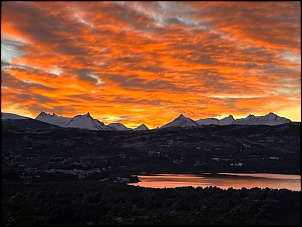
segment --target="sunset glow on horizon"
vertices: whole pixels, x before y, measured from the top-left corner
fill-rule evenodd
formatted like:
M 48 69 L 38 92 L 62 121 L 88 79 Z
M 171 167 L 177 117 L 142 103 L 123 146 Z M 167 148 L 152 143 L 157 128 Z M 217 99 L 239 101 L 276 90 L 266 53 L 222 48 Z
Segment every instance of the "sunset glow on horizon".
M 174 119 L 181 113 L 195 120 L 212 117 L 220 118 L 231 114 L 236 118 L 241 118 L 251 114 L 258 116 L 271 112 L 301 123 L 301 5 L 300 1 L 262 2 L 135 2 L 62 2 L 58 1 L 36 2 L 8 2 L 2 2 L 1 35 L 1 112 L 7 112 L 34 118 L 42 111 L 68 117 L 89 112 L 91 116 L 105 123 L 120 122 L 132 128 L 144 123 L 150 128 L 158 127 Z

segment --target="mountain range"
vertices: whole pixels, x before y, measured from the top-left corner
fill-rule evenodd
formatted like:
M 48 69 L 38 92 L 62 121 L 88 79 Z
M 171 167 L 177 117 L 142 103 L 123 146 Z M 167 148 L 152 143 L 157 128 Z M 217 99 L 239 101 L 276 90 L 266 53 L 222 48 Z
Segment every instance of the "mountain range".
M 292 122 L 288 118 L 281 117 L 271 112 L 264 116 L 255 116 L 251 114 L 246 117 L 247 118 L 235 119 L 231 114 L 227 117 L 221 119 L 211 118 L 203 118 L 196 121 L 192 119 L 181 114 L 176 118 L 172 121 L 158 128 L 161 129 L 179 127 L 183 128 L 198 127 L 204 125 L 228 125 L 232 124 L 241 125 L 276 125 L 283 124 Z M 150 130 L 145 124 L 142 124 L 137 127 L 133 129 L 127 127 L 119 122 L 106 125 L 102 122 L 92 117 L 89 112 L 83 115 L 77 115 L 72 118 L 59 116 L 54 113 L 49 114 L 42 111 L 34 120 L 65 128 L 78 128 L 92 130 L 116 130 L 120 131 L 135 130 Z M 32 119 L 27 117 L 26 117 L 15 114 L 9 113 L 1 113 L 1 120 L 17 120 Z

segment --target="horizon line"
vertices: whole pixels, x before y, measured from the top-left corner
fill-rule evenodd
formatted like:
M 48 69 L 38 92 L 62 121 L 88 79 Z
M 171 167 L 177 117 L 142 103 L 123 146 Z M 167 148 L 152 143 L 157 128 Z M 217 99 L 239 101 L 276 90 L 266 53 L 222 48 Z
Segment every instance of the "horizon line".
M 268 115 L 271 113 L 274 114 L 279 117 L 285 118 L 291 121 L 292 122 L 296 122 L 301 123 L 301 121 L 294 121 L 289 118 L 284 117 L 274 113 L 275 112 L 270 111 L 270 112 L 264 115 L 259 115 L 251 114 L 246 115 L 246 117 L 242 117 L 238 118 L 231 114 L 226 114 L 220 115 L 221 118 L 219 119 L 216 117 L 198 118 L 200 119 L 195 120 L 189 117 L 187 117 L 182 113 L 179 114 L 174 118 L 166 123 L 165 123 L 160 126 L 155 127 L 151 128 L 145 123 L 144 122 L 142 123 L 137 124 L 137 126 L 133 128 L 134 127 L 128 127 L 127 124 L 126 124 L 121 121 L 112 122 L 108 123 L 105 124 L 104 121 L 97 118 L 93 118 L 90 113 L 89 110 L 87 113 L 83 114 L 77 114 L 72 117 L 68 117 L 61 115 L 56 114 L 55 112 L 49 113 L 48 113 L 44 111 L 40 111 L 40 112 L 35 118 L 26 116 L 24 115 L 20 115 L 15 113 L 5 112 L 1 112 L 1 121 L 2 119 L 2 113 L 11 114 L 17 115 L 23 117 L 28 117 L 28 118 L 36 120 L 37 117 L 42 113 L 44 113 L 50 116 L 53 116 L 54 113 L 57 117 L 63 117 L 72 119 L 73 117 L 82 115 L 81 116 L 89 114 L 91 118 L 98 120 L 102 122 L 107 126 L 110 124 L 119 123 L 123 124 L 125 126 L 130 129 L 134 129 L 139 126 L 144 124 L 145 125 L 150 129 L 148 130 L 160 128 L 165 125 L 173 121 L 182 115 L 183 116 L 192 120 L 196 122 L 199 120 L 206 119 L 215 119 L 219 121 L 231 116 L 236 120 L 243 119 L 249 116 L 250 115 L 252 115 L 256 117 L 260 117 Z M 224 116 L 226 117 L 221 117 Z

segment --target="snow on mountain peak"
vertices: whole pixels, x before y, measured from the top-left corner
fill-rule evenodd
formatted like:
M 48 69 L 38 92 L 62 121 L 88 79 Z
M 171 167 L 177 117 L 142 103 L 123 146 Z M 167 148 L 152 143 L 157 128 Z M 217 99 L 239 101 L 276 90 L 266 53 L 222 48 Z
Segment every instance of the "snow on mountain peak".
M 275 125 L 287 123 L 291 122 L 292 121 L 284 117 L 280 117 L 277 115 L 271 112 L 270 113 L 264 116 L 261 116 L 259 117 L 259 121 L 263 124 L 271 125 Z
M 210 118 L 200 119 L 196 121 L 192 120 L 192 119 L 181 114 L 176 118 L 172 121 L 160 127 L 160 128 L 179 127 L 193 127 L 201 125 L 228 125 L 232 124 L 243 125 L 277 125 L 282 124 L 289 123 L 292 121 L 284 117 L 281 117 L 272 112 L 270 112 L 263 116 L 256 116 L 250 113 L 247 117 L 235 120 L 231 114 L 224 118 L 219 120 L 215 118 Z M 66 117 L 60 117 L 54 113 L 50 114 L 43 111 L 42 110 L 35 119 L 44 122 L 63 127 L 81 128 L 95 130 L 132 130 L 128 128 L 121 123 L 111 123 L 107 126 L 102 122 L 93 118 L 88 111 L 86 114 L 81 115 L 77 115 L 72 118 Z M 9 119 L 28 119 L 28 118 L 20 116 L 13 114 L 6 113 L 2 113 L 1 117 L 2 120 Z M 142 125 L 137 126 L 134 130 L 150 130 L 145 124 L 140 124 Z
M 277 115 L 271 112 L 266 115 L 264 116 L 270 119 L 271 120 L 278 118 L 277 117 Z
M 7 113 L 1 112 L 1 120 L 16 119 L 30 119 L 29 117 L 25 117 L 20 115 L 9 113 Z
M 139 130 L 137 131 L 144 130 L 149 130 L 149 128 L 144 124 L 142 124 L 138 126 L 133 130 Z
M 54 112 L 52 115 L 41 111 L 41 112 L 35 119 L 40 121 L 48 123 L 62 127 L 66 127 L 67 124 L 71 118 L 63 117 L 61 117 L 57 116 Z
M 238 119 L 233 122 L 233 124 L 250 125 L 277 125 L 292 122 L 288 119 L 283 117 L 280 117 L 275 114 L 271 112 L 270 113 L 264 116 L 256 116 L 249 114 L 246 118 Z
M 87 114 L 81 115 L 76 115 L 80 117 L 85 117 L 92 118 L 89 112 L 85 113 Z
M 128 128 L 124 125 L 122 123 L 118 122 L 119 123 L 111 123 L 108 125 L 106 125 L 114 129 L 115 130 L 123 131 L 128 130 L 130 129 Z
M 227 118 L 233 119 L 234 121 L 234 117 L 230 114 Z
M 188 118 L 186 117 L 182 114 L 181 114 L 174 120 L 178 119 L 179 120 L 186 120 Z
M 89 113 L 89 111 L 87 114 L 81 115 L 77 115 L 70 120 L 67 124 L 66 127 L 71 128 L 78 128 L 94 130 L 104 130 L 108 129 L 103 122 L 100 121 L 96 119 L 93 119 Z
M 192 118 L 186 117 L 182 114 L 181 113 L 178 117 L 171 122 L 168 123 L 162 126 L 161 128 L 178 127 L 190 127 L 199 126 L 198 123 L 191 119 Z
M 51 114 L 49 114 L 43 111 L 39 112 L 41 113 L 35 118 L 38 119 L 40 117 L 58 117 L 55 113 Z
M 199 125 L 213 125 L 211 124 L 217 125 L 219 124 L 219 120 L 215 118 L 207 118 L 203 119 L 200 119 L 196 121 Z
M 230 116 L 224 118 L 220 120 L 219 121 L 219 125 L 227 125 L 232 124 L 235 120 L 233 116 L 232 115 L 228 115 Z
M 40 116 L 46 116 L 47 114 L 45 112 L 41 111 L 40 114 L 35 118 L 38 118 Z

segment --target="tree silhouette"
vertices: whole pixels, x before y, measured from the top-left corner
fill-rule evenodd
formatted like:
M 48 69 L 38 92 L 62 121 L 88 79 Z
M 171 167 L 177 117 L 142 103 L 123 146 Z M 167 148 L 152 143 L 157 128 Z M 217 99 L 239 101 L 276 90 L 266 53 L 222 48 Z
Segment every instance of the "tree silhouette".
M 10 196 L 9 202 L 8 209 L 3 211 L 3 217 L 2 224 L 7 225 L 39 225 L 46 224 L 46 219 L 43 217 L 38 215 L 37 209 L 35 208 L 33 204 L 30 200 L 28 195 L 18 193 L 11 197 Z

